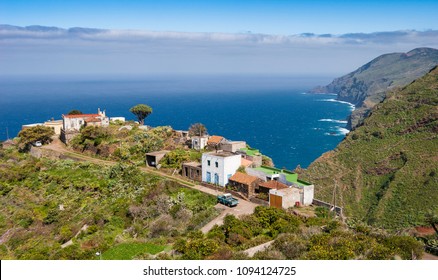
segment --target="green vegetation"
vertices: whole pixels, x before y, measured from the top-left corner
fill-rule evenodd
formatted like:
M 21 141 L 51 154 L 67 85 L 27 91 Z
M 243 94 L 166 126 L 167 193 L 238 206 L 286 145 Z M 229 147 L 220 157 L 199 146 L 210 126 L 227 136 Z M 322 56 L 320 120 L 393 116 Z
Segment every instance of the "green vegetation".
M 438 159 L 438 114 L 436 109 L 438 105 L 438 69 L 436 68 L 427 75 L 402 89 L 391 92 L 383 102 L 374 108 L 362 126 L 349 133 L 334 151 L 325 154 L 310 165 L 300 176 L 314 183 L 316 198 L 333 202 L 334 185 L 337 183 L 336 200 L 348 216 L 354 217 L 371 225 L 388 229 L 399 229 L 428 224 L 423 217 L 429 209 L 434 209 L 438 200 Z
M 38 125 L 38 126 L 28 128 L 23 130 L 18 134 L 19 140 L 20 149 L 24 151 L 29 150 L 31 145 L 37 141 L 39 141 L 43 144 L 47 143 L 51 141 L 51 137 L 54 135 L 54 131 L 52 128 L 43 126 L 42 125 Z
M 173 139 L 176 139 L 172 128 L 168 126 L 152 128 L 146 131 L 138 128 L 139 125 L 131 124 L 129 129 L 125 126 L 118 124 L 112 124 L 108 127 L 85 127 L 81 129 L 80 134 L 75 137 L 71 142 L 71 147 L 76 150 L 84 153 L 108 159 L 132 162 L 139 165 L 144 165 L 145 153 L 166 149 L 173 150 L 178 146 Z
M 200 162 L 201 160 L 202 154 L 200 151 L 190 150 L 180 148 L 171 151 L 165 155 L 165 156 L 160 162 L 164 168 L 174 168 L 178 169 L 181 168 L 183 162 L 196 161 Z
M 324 214 L 319 217 L 303 219 L 283 210 L 258 206 L 252 214 L 239 219 L 231 215 L 226 215 L 223 226 L 216 226 L 205 235 L 200 232 L 192 232 L 176 241 L 173 248 L 180 253 L 180 259 L 249 259 L 248 255 L 241 251 L 273 240 L 273 244 L 269 248 L 254 255 L 252 259 L 270 260 L 279 259 L 325 259 L 332 260 L 355 259 L 392 259 L 397 258 L 408 259 L 421 257 L 423 251 L 422 244 L 410 236 L 397 236 L 374 230 L 368 227 L 354 224 L 348 227 Z
M 148 258 L 171 245 L 176 239 L 200 228 L 218 214 L 213 207 L 216 203 L 215 197 L 194 190 L 181 187 L 175 182 L 142 172 L 131 164 L 121 163 L 111 167 L 65 160 L 36 159 L 11 147 L 6 149 L 0 149 L 0 236 L 2 240 L 0 247 L 0 259 L 96 259 L 95 252 L 102 252 L 104 258 Z M 64 248 L 61 246 L 71 240 L 73 244 Z
M 387 90 L 397 87 L 404 87 L 427 73 L 438 64 L 438 50 L 429 48 L 418 48 L 406 53 L 393 53 L 380 56 L 356 70 L 342 77 L 336 79 L 329 85 L 315 89 L 313 91 L 338 94 L 338 99 L 350 102 L 356 105 L 357 109 L 352 114 L 349 118 L 348 127 L 353 128 L 362 123 L 363 119 L 369 114 L 371 109 L 377 104 L 385 99 Z
M 207 129 L 204 124 L 200 123 L 196 123 L 191 125 L 188 132 L 190 137 L 195 136 L 203 136 L 207 134 Z
M 82 111 L 75 109 L 71 110 L 67 115 L 78 115 L 83 114 Z
M 137 118 L 140 125 L 143 125 L 144 123 L 145 118 L 146 118 L 152 113 L 152 109 L 150 106 L 143 104 L 138 104 L 130 108 L 130 112 L 134 114 Z
M 102 254 L 102 259 L 107 260 L 131 260 L 138 256 L 142 256 L 146 254 L 154 255 L 158 253 L 163 251 L 167 246 L 144 243 L 122 243 L 111 248 Z

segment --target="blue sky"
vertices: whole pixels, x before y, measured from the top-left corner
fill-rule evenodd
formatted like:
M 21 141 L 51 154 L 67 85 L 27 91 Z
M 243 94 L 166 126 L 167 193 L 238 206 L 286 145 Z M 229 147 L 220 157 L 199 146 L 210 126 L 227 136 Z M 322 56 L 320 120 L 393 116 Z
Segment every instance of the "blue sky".
M 406 52 L 419 47 L 438 48 L 438 1 L 410 1 L 406 0 L 374 1 L 283 1 L 279 0 L 261 1 L 256 0 L 232 1 L 191 0 L 187 1 L 164 0 L 156 1 L 98 1 L 0 0 L 0 76 L 37 74 L 46 75 L 92 75 L 195 74 L 252 74 L 319 75 L 335 77 L 348 73 L 380 55 L 395 52 Z M 53 26 L 61 29 L 23 28 L 30 25 Z M 103 30 L 77 30 L 70 27 L 98 28 Z
M 26 0 L 1 0 L 0 5 L 0 19 L 3 23 L 22 26 L 35 25 L 57 26 L 66 28 L 75 26 L 114 29 L 135 29 L 159 31 L 212 32 L 225 32 L 229 33 L 246 32 L 287 35 L 308 32 L 320 34 L 328 33 L 333 34 L 386 31 L 413 29 L 417 30 L 438 29 L 437 13 L 438 9 L 438 1 L 409 1 L 405 0 L 389 1 L 291 1 L 271 0 L 267 1 L 249 0 L 232 1 L 226 0 L 219 1 L 199 0 L 178 1 L 172 0 L 148 1 L 91 1 L 78 0 L 74 1 Z

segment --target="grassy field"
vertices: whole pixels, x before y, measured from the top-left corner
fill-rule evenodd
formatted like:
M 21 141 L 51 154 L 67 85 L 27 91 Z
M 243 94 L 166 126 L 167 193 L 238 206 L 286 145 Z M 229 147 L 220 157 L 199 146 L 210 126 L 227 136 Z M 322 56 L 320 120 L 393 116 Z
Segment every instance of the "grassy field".
M 125 243 L 117 245 L 109 249 L 102 254 L 102 260 L 133 260 L 136 256 L 143 255 L 147 254 L 154 255 L 161 252 L 167 248 L 171 248 L 169 246 L 150 244 L 152 243 L 138 243 L 136 242 L 132 243 Z

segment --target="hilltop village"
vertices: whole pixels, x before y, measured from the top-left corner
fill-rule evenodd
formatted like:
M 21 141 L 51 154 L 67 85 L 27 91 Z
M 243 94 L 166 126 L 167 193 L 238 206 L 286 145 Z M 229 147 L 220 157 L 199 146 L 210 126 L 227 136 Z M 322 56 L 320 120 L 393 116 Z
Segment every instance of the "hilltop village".
M 239 198 L 254 202 L 259 204 L 282 208 L 305 206 L 312 205 L 314 193 L 314 186 L 310 183 L 300 180 L 297 174 L 285 169 L 274 168 L 271 159 L 261 154 L 259 150 L 249 147 L 245 141 L 231 141 L 222 136 L 203 133 L 199 135 L 193 135 L 188 131 L 172 130 L 167 134 L 174 145 L 167 145 L 166 149 L 157 150 L 152 148 L 144 154 L 144 163 L 149 167 L 163 170 L 167 168 L 163 163 L 166 159 L 166 155 L 176 150 L 194 151 L 200 153 L 200 157 L 181 161 L 178 166 L 173 165 L 171 169 L 173 176 L 180 176 L 187 180 L 209 187 L 222 188 L 223 191 L 230 192 Z M 105 129 L 111 126 L 117 127 L 117 132 L 137 129 L 143 131 L 151 131 L 155 128 L 134 122 L 126 122 L 125 117 L 108 117 L 105 112 L 98 109 L 96 113 L 82 114 L 72 114 L 62 115 L 62 120 L 53 120 L 42 123 L 23 125 L 22 129 L 33 127 L 41 125 L 52 128 L 55 134 L 63 143 L 69 146 L 74 146 L 75 137 L 80 137 L 82 128 L 101 128 Z

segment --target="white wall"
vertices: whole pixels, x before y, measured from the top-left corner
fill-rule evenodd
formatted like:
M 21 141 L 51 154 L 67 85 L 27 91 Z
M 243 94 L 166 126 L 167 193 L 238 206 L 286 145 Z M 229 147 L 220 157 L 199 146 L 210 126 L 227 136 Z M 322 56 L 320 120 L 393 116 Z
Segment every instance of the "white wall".
M 313 203 L 314 193 L 314 185 L 309 185 L 311 186 L 305 186 L 303 187 L 304 193 L 304 199 L 303 204 L 306 205 L 311 205 Z
M 208 138 L 206 137 L 199 137 L 194 136 L 196 137 L 192 137 L 192 148 L 196 150 L 201 150 L 205 148 L 207 144 Z
M 215 153 L 204 153 L 202 156 L 202 181 L 207 182 L 207 173 L 210 172 L 211 176 L 210 183 L 215 183 L 215 174 L 219 175 L 218 176 L 218 184 L 221 186 L 225 186 L 228 182 L 228 177 L 234 175 L 237 170 L 240 166 L 241 162 L 241 155 L 221 156 L 215 155 Z M 208 161 L 210 161 L 210 166 L 208 165 Z M 218 163 L 218 167 L 216 167 L 216 163 Z
M 63 126 L 65 131 L 79 131 L 79 130 L 84 124 L 84 119 L 82 118 L 63 118 Z

